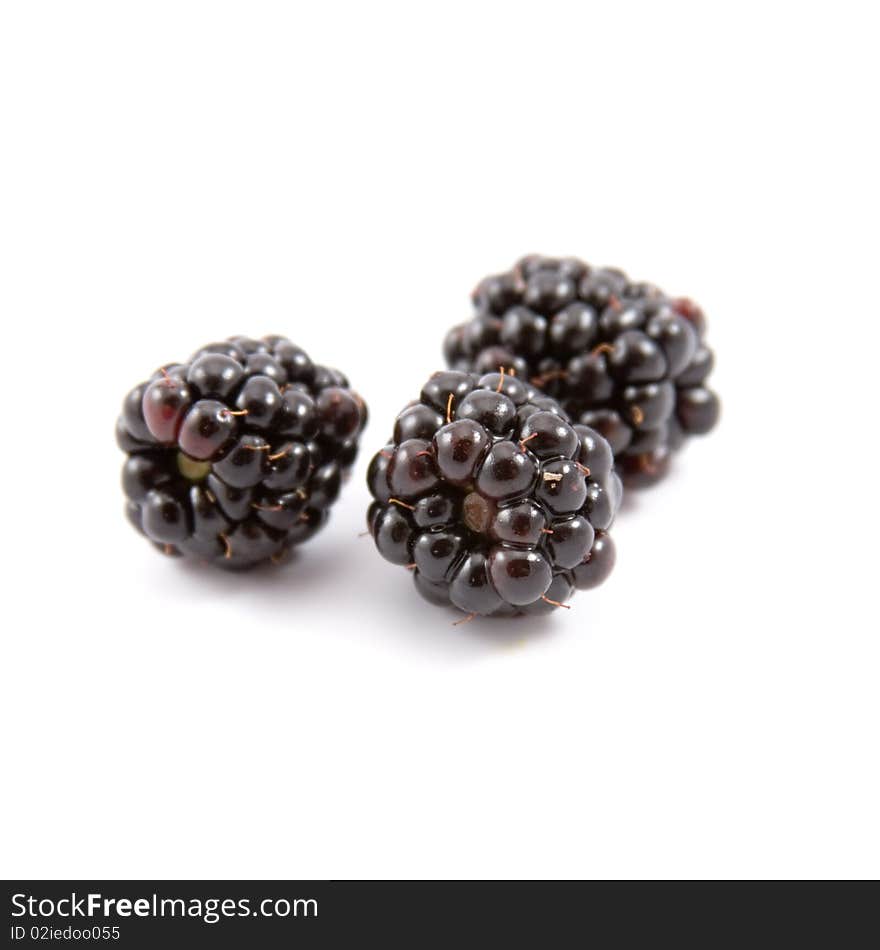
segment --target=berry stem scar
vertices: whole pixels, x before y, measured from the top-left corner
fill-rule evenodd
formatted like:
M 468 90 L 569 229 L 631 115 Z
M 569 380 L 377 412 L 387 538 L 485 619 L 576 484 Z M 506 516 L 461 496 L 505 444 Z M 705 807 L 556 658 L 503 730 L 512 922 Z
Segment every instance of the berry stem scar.
M 638 406 L 636 405 L 632 407 L 631 413 L 633 421 L 637 425 L 641 425 L 645 418 L 643 410 Z

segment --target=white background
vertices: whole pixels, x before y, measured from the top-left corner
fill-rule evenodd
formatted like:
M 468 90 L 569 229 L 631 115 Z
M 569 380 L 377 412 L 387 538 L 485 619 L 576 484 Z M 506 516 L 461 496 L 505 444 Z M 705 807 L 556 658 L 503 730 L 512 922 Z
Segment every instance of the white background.
M 2 470 L 2 875 L 19 877 L 876 876 L 880 873 L 877 592 L 878 256 L 877 28 L 870 3 L 736 3 L 194 4 L 154 3 L 4 3 L 0 17 L 0 314 L 4 352 Z M 403 405 L 437 367 L 444 328 L 467 316 L 470 285 L 529 251 L 580 255 L 699 299 L 708 312 L 724 414 L 718 431 L 689 447 L 662 488 L 630 498 L 615 527 L 619 564 L 608 584 L 545 620 L 479 621 L 453 628 L 454 615 L 419 600 L 405 572 L 382 561 L 361 533 L 368 499 L 363 471 Z M 124 521 L 113 427 L 123 393 L 156 367 L 228 333 L 288 333 L 318 360 L 341 366 L 369 401 L 373 416 L 354 475 L 328 526 L 286 570 L 238 576 L 160 558 Z

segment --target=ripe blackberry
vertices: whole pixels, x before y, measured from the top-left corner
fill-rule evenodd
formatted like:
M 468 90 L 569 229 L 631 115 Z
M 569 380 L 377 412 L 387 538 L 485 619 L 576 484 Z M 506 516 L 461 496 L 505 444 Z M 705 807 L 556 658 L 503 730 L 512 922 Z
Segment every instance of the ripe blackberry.
M 239 336 L 201 348 L 186 363 L 167 365 L 128 393 L 116 428 L 118 445 L 128 455 L 121 474 L 129 518 L 135 527 L 168 555 L 190 555 L 228 568 L 245 568 L 266 560 L 278 560 L 291 547 L 308 539 L 323 526 L 357 453 L 358 438 L 366 422 L 366 406 L 340 372 L 313 364 L 305 352 L 283 337 L 273 336 L 257 340 Z
M 596 268 L 574 258 L 551 258 L 534 255 L 521 259 L 510 272 L 485 278 L 472 293 L 475 317 L 449 331 L 444 346 L 445 359 L 453 369 L 481 373 L 503 366 L 530 380 L 545 393 L 557 399 L 570 418 L 600 431 L 610 442 L 620 471 L 628 485 L 648 485 L 665 475 L 672 451 L 680 447 L 687 435 L 707 433 L 717 422 L 720 407 L 717 396 L 704 385 L 713 365 L 713 352 L 704 344 L 705 318 L 699 307 L 687 298 L 670 298 L 652 284 L 632 282 L 620 269 Z
M 380 553 L 391 562 L 411 569 L 418 592 L 434 603 L 452 605 L 470 615 L 481 615 L 542 612 L 564 604 L 576 587 L 590 588 L 604 580 L 614 564 L 614 547 L 607 532 L 618 507 L 622 490 L 608 442 L 592 428 L 571 424 L 560 406 L 529 384 L 502 370 L 481 376 L 453 371 L 436 373 L 424 384 L 419 401 L 406 407 L 396 419 L 392 439 L 370 462 L 367 479 L 374 500 L 368 512 L 368 528 Z

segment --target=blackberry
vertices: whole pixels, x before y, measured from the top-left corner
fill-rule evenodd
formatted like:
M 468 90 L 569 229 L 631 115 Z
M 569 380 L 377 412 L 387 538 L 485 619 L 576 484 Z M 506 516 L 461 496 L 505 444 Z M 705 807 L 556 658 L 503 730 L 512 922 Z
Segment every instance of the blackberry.
M 608 532 L 623 492 L 609 444 L 596 430 L 572 423 L 556 402 L 505 370 L 481 376 L 457 371 L 435 373 L 422 388 L 420 400 L 407 406 L 396 419 L 391 440 L 371 461 L 366 479 L 374 500 L 368 512 L 368 528 L 380 553 L 389 561 L 411 569 L 417 590 L 433 603 L 452 605 L 470 616 L 542 612 L 564 604 L 576 587 L 593 588 L 609 574 L 614 562 L 614 548 Z
M 687 298 L 671 298 L 652 284 L 632 282 L 620 269 L 596 268 L 574 258 L 552 258 L 535 255 L 521 259 L 510 272 L 485 278 L 471 295 L 476 313 L 471 320 L 450 330 L 443 346 L 448 365 L 456 370 L 481 373 L 503 366 L 526 378 L 560 403 L 571 419 L 598 430 L 609 440 L 625 483 L 636 486 L 654 483 L 666 473 L 671 454 L 690 435 L 706 433 L 714 427 L 719 415 L 719 399 L 705 384 L 713 364 L 713 352 L 704 344 L 705 318 L 699 307 Z
M 266 560 L 279 560 L 289 548 L 308 539 L 323 526 L 357 453 L 358 438 L 366 423 L 366 406 L 340 372 L 314 364 L 303 350 L 281 336 L 258 340 L 240 336 L 202 347 L 186 363 L 166 365 L 127 394 L 116 429 L 119 447 L 128 454 L 121 473 L 127 516 L 134 526 L 166 554 L 194 556 L 228 568 L 246 568 Z

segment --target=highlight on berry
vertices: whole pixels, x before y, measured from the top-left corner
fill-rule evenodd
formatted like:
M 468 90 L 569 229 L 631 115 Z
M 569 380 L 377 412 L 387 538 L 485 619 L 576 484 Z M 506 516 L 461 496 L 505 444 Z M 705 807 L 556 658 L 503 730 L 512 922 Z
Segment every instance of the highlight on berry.
M 670 297 L 653 284 L 631 281 L 621 269 L 593 267 L 575 258 L 555 258 L 533 255 L 521 259 L 510 271 L 482 279 L 471 296 L 475 311 L 471 321 L 452 328 L 445 338 L 444 355 L 451 368 L 481 374 L 505 367 L 558 401 L 571 419 L 599 431 L 611 444 L 619 471 L 628 487 L 653 484 L 667 472 L 672 454 L 692 435 L 707 433 L 717 424 L 721 403 L 706 383 L 713 366 L 713 354 L 705 342 L 706 321 L 703 312 L 691 299 Z
M 202 347 L 186 362 L 165 365 L 127 394 L 116 428 L 118 446 L 128 455 L 121 471 L 127 516 L 135 528 L 165 554 L 198 558 L 226 568 L 248 568 L 263 561 L 281 561 L 290 548 L 312 537 L 324 524 L 357 455 L 359 438 L 368 417 L 365 403 L 339 371 L 314 363 L 302 349 L 280 335 L 257 339 L 240 336 Z
M 389 443 L 372 458 L 366 479 L 374 500 L 368 511 L 368 529 L 382 557 L 409 570 L 419 594 L 434 604 L 455 606 L 467 616 L 545 613 L 565 606 L 576 588 L 587 589 L 602 583 L 614 565 L 615 553 L 609 530 L 623 494 L 609 443 L 595 429 L 572 423 L 559 405 L 514 372 L 503 370 L 481 375 L 459 371 L 437 372 L 424 385 L 419 398 L 398 414 Z

